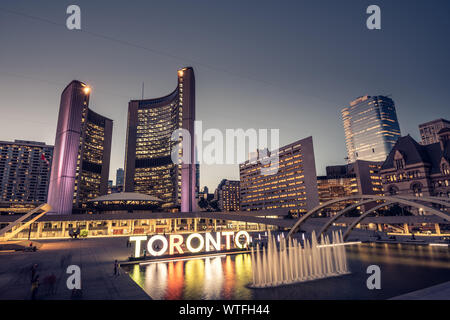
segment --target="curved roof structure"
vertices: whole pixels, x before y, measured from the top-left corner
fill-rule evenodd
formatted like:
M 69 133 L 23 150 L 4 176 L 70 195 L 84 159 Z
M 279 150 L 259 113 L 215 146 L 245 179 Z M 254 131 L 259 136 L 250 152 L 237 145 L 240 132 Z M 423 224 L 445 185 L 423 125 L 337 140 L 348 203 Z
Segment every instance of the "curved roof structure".
M 121 192 L 119 193 L 114 193 L 102 196 L 89 200 L 89 202 L 113 201 L 147 201 L 162 202 L 162 200 L 156 197 L 144 194 L 139 193 L 127 192 Z

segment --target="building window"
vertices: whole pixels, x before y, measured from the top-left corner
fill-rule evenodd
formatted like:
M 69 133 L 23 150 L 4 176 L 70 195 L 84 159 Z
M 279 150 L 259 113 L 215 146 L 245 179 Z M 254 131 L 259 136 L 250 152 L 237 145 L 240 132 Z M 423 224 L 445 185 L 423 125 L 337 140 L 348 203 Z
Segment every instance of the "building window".
M 450 170 L 448 165 L 445 163 L 443 163 L 442 166 L 441 170 L 444 175 L 446 175 L 450 174 Z
M 411 188 L 413 192 L 413 193 L 416 197 L 420 197 L 423 196 L 422 189 L 422 185 L 419 183 L 414 183 Z
M 403 169 L 404 167 L 404 160 L 402 159 L 399 159 L 395 160 L 396 165 L 396 169 Z

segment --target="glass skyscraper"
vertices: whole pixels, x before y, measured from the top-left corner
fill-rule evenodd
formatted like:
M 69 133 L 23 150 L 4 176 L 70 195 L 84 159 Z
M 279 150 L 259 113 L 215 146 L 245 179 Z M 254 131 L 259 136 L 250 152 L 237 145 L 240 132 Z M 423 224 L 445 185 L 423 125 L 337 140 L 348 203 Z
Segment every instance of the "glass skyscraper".
M 351 102 L 349 106 L 342 109 L 342 115 L 345 134 L 348 158 L 348 162 L 353 164 L 356 160 L 379 161 L 384 161 L 397 140 L 401 135 L 394 102 L 391 98 L 384 96 L 362 96 Z

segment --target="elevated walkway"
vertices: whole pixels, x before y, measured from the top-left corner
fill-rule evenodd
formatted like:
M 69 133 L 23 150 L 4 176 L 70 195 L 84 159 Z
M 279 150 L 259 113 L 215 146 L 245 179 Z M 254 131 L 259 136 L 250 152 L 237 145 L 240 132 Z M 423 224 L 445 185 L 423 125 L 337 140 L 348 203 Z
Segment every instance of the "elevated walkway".
M 10 239 L 23 230 L 28 227 L 44 215 L 51 210 L 51 205 L 45 203 L 41 205 L 25 214 L 14 221 L 10 222 L 7 226 L 0 230 L 0 251 L 16 250 L 32 250 L 34 251 L 40 248 L 42 245 L 34 241 L 28 241 L 24 240 L 18 241 L 11 241 Z M 22 224 L 26 219 L 31 218 L 32 218 Z M 15 229 L 13 228 L 19 225 L 21 226 Z M 33 215 L 37 213 L 34 217 Z

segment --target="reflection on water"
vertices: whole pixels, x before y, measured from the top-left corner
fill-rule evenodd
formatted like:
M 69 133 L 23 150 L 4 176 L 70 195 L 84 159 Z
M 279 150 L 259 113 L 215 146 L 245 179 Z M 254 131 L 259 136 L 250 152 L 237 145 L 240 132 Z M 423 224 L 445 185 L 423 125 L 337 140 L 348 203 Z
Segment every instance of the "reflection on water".
M 251 290 L 245 286 L 251 281 L 252 276 L 251 271 L 251 259 L 249 254 L 241 254 L 234 256 L 227 256 L 169 262 L 153 263 L 141 266 L 135 264 L 129 271 L 131 278 L 149 294 L 154 299 L 176 300 L 181 299 L 205 299 L 209 300 L 222 299 L 251 299 Z
M 383 299 L 450 280 L 450 251 L 446 248 L 423 246 L 386 244 L 364 244 L 348 246 L 346 248 L 352 274 L 344 277 L 307 283 L 274 290 L 262 290 L 256 291 L 246 287 L 252 280 L 251 255 L 243 254 L 168 262 L 152 263 L 145 265 L 132 265 L 128 270 L 131 277 L 152 299 L 209 299 L 332 299 Z M 380 266 L 383 273 L 383 290 L 367 290 L 365 283 L 367 278 L 366 269 L 369 264 L 376 264 Z

